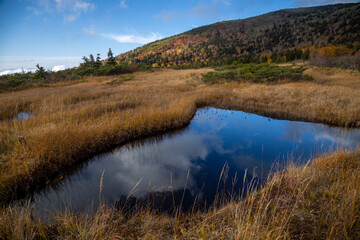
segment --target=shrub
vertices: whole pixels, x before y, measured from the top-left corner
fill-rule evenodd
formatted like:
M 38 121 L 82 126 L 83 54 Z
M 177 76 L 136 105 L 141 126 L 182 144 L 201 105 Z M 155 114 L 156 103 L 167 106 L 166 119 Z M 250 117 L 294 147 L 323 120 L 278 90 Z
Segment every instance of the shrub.
M 226 66 L 219 68 L 215 69 L 215 72 L 210 72 L 202 75 L 204 82 L 209 83 L 213 83 L 217 82 L 221 80 L 229 81 L 240 80 L 244 80 L 254 82 L 276 82 L 280 80 L 289 80 L 293 81 L 304 80 L 312 80 L 311 76 L 301 74 L 306 70 L 303 66 L 298 67 L 286 66 L 278 66 L 274 64 L 265 63 L 257 64 L 252 63 L 250 64 L 241 64 Z
M 122 74 L 126 73 L 130 73 L 135 71 L 139 68 L 136 66 L 130 66 L 123 64 L 118 64 L 114 65 L 102 65 L 98 67 L 80 67 L 80 68 L 76 70 L 76 75 L 81 76 L 87 76 L 91 75 L 98 76 L 104 76 Z

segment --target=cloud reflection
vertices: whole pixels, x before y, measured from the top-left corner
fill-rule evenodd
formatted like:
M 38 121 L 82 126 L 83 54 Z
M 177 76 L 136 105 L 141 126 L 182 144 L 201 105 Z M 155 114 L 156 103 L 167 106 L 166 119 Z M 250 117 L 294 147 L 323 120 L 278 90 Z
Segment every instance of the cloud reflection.
M 285 132 L 283 139 L 300 143 L 303 141 L 310 141 L 328 145 L 336 147 L 345 148 L 354 148 L 360 144 L 360 130 L 356 129 L 351 129 L 349 130 L 341 128 L 335 127 L 331 127 L 321 124 L 310 123 L 296 122 L 289 122 L 284 126 Z
M 102 166 L 107 170 L 104 185 L 116 185 L 121 189 L 121 194 L 127 195 L 138 182 L 141 178 L 141 182 L 137 188 L 136 197 L 142 197 L 146 195 L 148 191 L 154 191 L 159 192 L 168 191 L 170 186 L 174 190 L 183 189 L 185 185 L 188 169 L 191 173 L 187 182 L 188 189 L 196 188 L 194 177 L 199 169 L 196 160 L 205 160 L 209 151 L 203 140 L 205 136 L 201 135 L 186 134 L 178 137 L 165 137 L 164 139 L 150 143 L 146 142 L 135 146 L 128 146 L 121 148 L 117 151 L 97 159 L 108 164 Z M 172 177 L 172 186 L 171 181 L 170 173 Z

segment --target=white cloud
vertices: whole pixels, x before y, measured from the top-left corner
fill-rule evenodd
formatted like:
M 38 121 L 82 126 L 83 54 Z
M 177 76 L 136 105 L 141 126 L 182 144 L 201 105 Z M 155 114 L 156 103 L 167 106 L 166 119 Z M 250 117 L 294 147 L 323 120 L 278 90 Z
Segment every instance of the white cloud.
M 37 2 L 39 6 L 44 8 L 47 9 L 51 9 L 51 0 L 38 0 Z
M 83 28 L 83 32 L 88 35 L 93 37 L 98 36 L 100 36 L 109 39 L 114 40 L 120 43 L 128 43 L 145 44 L 158 40 L 162 39 L 163 37 L 161 34 L 153 32 L 150 34 L 146 36 L 137 34 L 118 34 L 106 33 L 102 33 L 97 30 L 96 29 L 94 25 L 90 25 L 89 27 Z M 136 32 L 135 29 L 134 32 Z
M 18 73 L 29 72 L 34 72 L 37 70 L 35 69 L 29 69 L 17 68 L 19 69 L 8 70 L 0 71 L 0 76 L 5 75 Z
M 64 18 L 65 22 L 71 22 L 76 20 L 80 17 L 82 13 L 85 13 L 90 10 L 94 9 L 95 5 L 91 3 L 85 2 L 87 1 L 71 0 L 56 0 L 57 2 L 61 2 L 61 3 L 57 5 L 59 11 L 63 11 L 65 13 Z
M 64 21 L 67 22 L 72 22 L 76 20 L 79 16 L 77 15 L 65 15 L 64 17 Z
M 94 8 L 94 4 L 89 3 L 85 2 L 80 2 L 76 1 L 74 7 L 73 7 L 75 11 L 83 11 L 85 12 L 89 10 L 89 9 L 93 9 Z
M 231 4 L 229 0 L 221 0 L 222 3 L 227 6 L 230 6 Z
M 76 11 L 86 12 L 89 10 L 93 9 L 95 6 L 94 4 L 83 0 L 55 0 L 55 6 L 58 11 L 69 11 L 78 12 Z M 52 6 L 54 6 L 53 4 Z
M 152 32 L 151 35 L 147 36 L 131 35 L 124 35 L 106 34 L 101 34 L 101 36 L 106 38 L 114 40 L 120 43 L 133 43 L 144 44 L 158 40 L 162 38 L 162 36 L 161 34 Z
M 97 34 L 95 28 L 95 26 L 94 25 L 90 25 L 90 27 L 84 28 L 83 27 L 83 32 L 90 36 L 95 36 Z
M 33 6 L 30 6 L 26 9 L 33 12 L 34 15 L 38 16 L 44 13 L 52 13 L 56 12 L 63 15 L 65 22 L 71 22 L 77 20 L 82 14 L 87 12 L 95 8 L 95 5 L 85 0 L 51 0 L 53 1 L 47 0 L 38 0 L 34 2 Z
M 66 68 L 74 67 L 79 65 L 82 61 L 81 57 L 66 56 L 64 57 L 34 57 L 16 56 L 18 57 L 10 56 L 0 56 L 0 72 L 3 74 L 10 74 L 20 72 L 24 69 L 24 71 L 33 71 L 37 63 L 42 66 L 46 69 L 50 69 L 50 70 L 54 68 L 54 66 L 58 66 L 57 68 L 62 65 Z
M 126 4 L 126 0 L 121 0 L 120 3 L 120 7 L 122 8 L 126 8 L 129 6 Z
M 294 0 L 295 4 L 298 6 L 306 7 L 307 6 L 327 5 L 328 4 L 345 3 L 352 3 L 359 2 L 359 0 Z
M 52 70 L 54 72 L 60 71 L 61 70 L 65 70 L 66 66 L 65 68 L 65 65 L 57 65 L 53 67 Z

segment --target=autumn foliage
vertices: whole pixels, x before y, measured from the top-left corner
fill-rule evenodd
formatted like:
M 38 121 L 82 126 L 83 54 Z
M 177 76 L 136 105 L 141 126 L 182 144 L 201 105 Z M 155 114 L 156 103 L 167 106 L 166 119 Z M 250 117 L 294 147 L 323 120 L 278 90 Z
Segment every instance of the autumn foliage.
M 350 54 L 359 50 L 360 28 L 360 4 L 339 4 L 319 7 L 281 10 L 256 17 L 240 20 L 219 22 L 211 25 L 200 27 L 184 33 L 154 42 L 117 56 L 117 60 L 121 63 L 130 64 L 144 63 L 153 67 L 174 67 L 183 66 L 180 68 L 223 65 L 230 64 L 235 61 L 240 63 L 283 62 L 299 59 L 307 60 L 311 53 L 325 53 L 329 55 L 341 55 L 345 53 Z

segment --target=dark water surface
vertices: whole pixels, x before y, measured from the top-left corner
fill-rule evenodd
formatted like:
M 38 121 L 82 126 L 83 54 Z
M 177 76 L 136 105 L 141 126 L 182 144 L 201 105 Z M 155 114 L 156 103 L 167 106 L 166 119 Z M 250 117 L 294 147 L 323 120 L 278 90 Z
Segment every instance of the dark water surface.
M 347 130 L 328 126 L 320 124 L 271 119 L 257 115 L 242 112 L 209 108 L 199 110 L 194 118 L 186 129 L 156 137 L 152 137 L 122 146 L 108 153 L 97 156 L 92 159 L 76 173 L 66 177 L 58 184 L 34 195 L 31 201 L 42 215 L 48 215 L 52 210 L 68 208 L 74 211 L 85 211 L 98 206 L 100 195 L 100 183 L 102 178 L 101 200 L 107 204 L 122 203 L 128 196 L 127 203 L 148 204 L 155 208 L 162 210 L 171 210 L 174 204 L 178 206 L 184 195 L 183 206 L 186 210 L 194 203 L 195 197 L 199 207 L 212 202 L 216 193 L 220 174 L 224 164 L 228 164 L 228 180 L 225 187 L 222 180 L 218 192 L 231 192 L 233 188 L 237 195 L 242 185 L 245 171 L 247 168 L 247 179 L 253 178 L 252 173 L 256 173 L 257 179 L 265 178 L 268 172 L 275 163 L 284 163 L 290 158 L 296 161 L 305 161 L 320 153 L 334 150 L 338 147 L 345 149 L 352 149 L 360 145 L 360 130 L 356 129 Z M 234 187 L 231 182 L 236 172 L 238 180 Z

